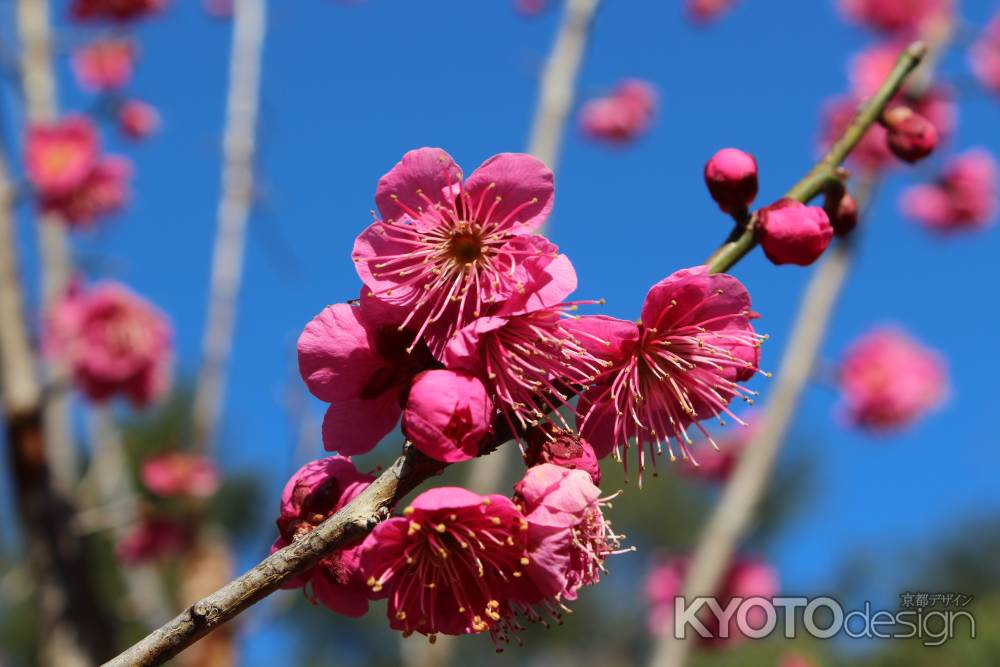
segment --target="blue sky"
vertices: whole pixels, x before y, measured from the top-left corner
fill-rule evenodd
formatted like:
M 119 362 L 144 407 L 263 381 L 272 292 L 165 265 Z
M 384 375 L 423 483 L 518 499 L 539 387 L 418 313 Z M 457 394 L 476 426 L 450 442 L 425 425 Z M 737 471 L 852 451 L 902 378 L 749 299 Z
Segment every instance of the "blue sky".
M 326 0 L 271 3 L 264 69 L 260 138 L 260 206 L 251 223 L 246 273 L 225 414 L 223 460 L 227 469 L 287 467 L 292 436 L 283 402 L 294 374 L 294 342 L 303 325 L 326 304 L 355 296 L 360 285 L 349 257 L 353 239 L 369 221 L 376 181 L 408 148 L 441 145 L 468 171 L 496 152 L 524 150 L 534 103 L 537 73 L 550 44 L 559 12 L 523 21 L 506 0 L 338 3 Z M 556 202 L 549 233 L 577 266 L 580 298 L 605 297 L 609 314 L 633 318 L 649 286 L 672 271 L 702 262 L 729 229 L 705 191 L 700 170 L 713 151 L 731 145 L 755 153 L 761 168 L 761 203 L 777 198 L 814 160 L 818 110 L 824 99 L 845 89 L 847 57 L 873 39 L 839 20 L 830 1 L 745 0 L 719 24 L 701 31 L 686 24 L 676 2 L 606 0 L 597 18 L 578 86 L 582 98 L 598 95 L 626 75 L 650 79 L 661 91 L 660 113 L 650 135 L 630 149 L 611 150 L 585 142 L 570 126 L 556 180 Z M 1000 412 L 1000 399 L 992 384 L 1000 369 L 994 346 L 1000 315 L 988 272 L 1000 250 L 998 229 L 946 240 L 929 236 L 897 214 L 896 197 L 906 180 L 933 172 L 932 164 L 895 173 L 882 188 L 857 262 L 822 350 L 832 361 L 850 340 L 877 322 L 897 322 L 948 355 L 954 390 L 948 406 L 905 434 L 885 440 L 858 435 L 835 421 L 835 393 L 819 385 L 809 390 L 795 425 L 794 448 L 817 461 L 819 489 L 779 540 L 773 554 L 788 590 L 820 589 L 835 578 L 843 558 L 865 552 L 880 560 L 942 535 L 963 518 L 1000 510 L 998 435 L 991 418 Z M 82 257 L 101 259 L 100 272 L 125 280 L 174 317 L 182 369 L 192 371 L 198 356 L 219 184 L 219 136 L 222 125 L 229 42 L 228 24 L 206 18 L 195 1 L 175 1 L 165 16 L 141 28 L 142 56 L 133 92 L 159 106 L 166 126 L 158 138 L 129 152 L 137 164 L 136 200 L 124 217 L 78 243 Z M 808 271 L 771 265 L 757 252 L 733 271 L 748 285 L 767 333 L 764 366 L 775 369 Z M 955 149 L 981 145 L 1000 153 L 1000 101 L 972 88 L 962 52 L 945 61 L 945 70 L 956 75 L 962 103 Z M 62 97 L 65 108 L 84 108 L 88 99 L 75 91 L 63 62 Z M 961 14 L 982 25 L 994 2 L 966 0 Z M 8 118 L 19 121 L 8 97 Z

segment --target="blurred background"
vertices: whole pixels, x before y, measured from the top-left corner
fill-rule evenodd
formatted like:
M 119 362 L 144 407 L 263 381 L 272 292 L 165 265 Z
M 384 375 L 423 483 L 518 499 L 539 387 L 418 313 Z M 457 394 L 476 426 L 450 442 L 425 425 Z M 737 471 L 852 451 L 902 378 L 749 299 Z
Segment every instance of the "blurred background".
M 95 602 L 116 618 L 115 644 L 119 649 L 140 638 L 164 609 L 175 612 L 195 598 L 201 576 L 210 590 L 264 558 L 273 542 L 280 489 L 300 464 L 323 455 L 319 426 L 324 406 L 308 394 L 298 375 L 294 344 L 304 325 L 326 305 L 356 297 L 361 286 L 349 256 L 354 239 L 370 221 L 376 182 L 408 149 L 439 145 L 468 172 L 495 153 L 526 150 L 539 93 L 539 77 L 563 17 L 562 3 L 398 1 L 267 3 L 245 256 L 225 391 L 211 457 L 219 474 L 206 493 L 167 498 L 149 489 L 140 471 L 149 457 L 193 446 L 191 406 L 201 361 L 220 196 L 233 21 L 226 3 L 177 0 L 142 21 L 109 25 L 75 20 L 68 2 L 51 5 L 52 59 L 60 112 L 92 113 L 106 151 L 127 156 L 134 170 L 130 201 L 114 217 L 70 231 L 73 273 L 85 282 L 109 279 L 125 283 L 168 316 L 177 353 L 172 389 L 142 409 L 113 400 L 96 417 L 72 391 L 69 425 L 76 446 L 73 527 L 90 560 Z M 933 182 L 951 156 L 975 147 L 1000 152 L 1000 93 L 983 84 L 970 66 L 969 51 L 1000 7 L 990 0 L 962 0 L 935 76 L 950 89 L 958 114 L 954 132 L 928 161 L 883 173 L 860 235 L 856 256 L 766 498 L 742 551 L 774 568 L 781 594 L 837 596 L 848 607 L 898 608 L 901 592 L 968 593 L 979 634 L 927 650 L 916 641 L 770 639 L 695 650 L 694 665 L 774 665 L 797 656 L 814 665 L 1000 665 L 1000 452 L 996 424 L 1000 398 L 991 383 L 1000 371 L 995 341 L 1000 315 L 991 274 L 1000 245 L 995 226 L 937 234 L 903 215 L 899 196 L 912 184 Z M 586 42 L 556 174 L 556 204 L 546 233 L 572 259 L 579 277 L 578 299 L 606 298 L 603 313 L 634 320 L 649 286 L 679 268 L 701 264 L 732 226 L 706 193 L 701 169 L 714 151 L 732 145 L 754 154 L 760 167 L 761 205 L 779 198 L 819 157 L 823 105 L 850 90 L 851 58 L 885 38 L 846 18 L 837 3 L 742 0 L 706 20 L 694 20 L 679 2 L 606 0 L 598 5 Z M 419 634 L 403 642 L 387 627 L 381 602 L 363 619 L 343 618 L 309 602 L 300 590 L 280 591 L 244 614 L 187 664 L 303 665 L 462 664 L 644 664 L 652 648 L 644 579 L 659 558 L 689 553 L 722 487 L 663 467 L 639 489 L 606 459 L 603 490 L 624 489 L 608 516 L 636 551 L 612 558 L 603 585 L 585 590 L 559 629 L 528 628 L 523 644 L 496 656 L 484 637 L 464 637 L 436 653 Z M 844 417 L 838 393 L 836 365 L 852 341 L 881 324 L 895 324 L 946 359 L 951 392 L 940 408 L 891 435 L 859 430 Z M 47 633 L 16 507 L 12 465 L 4 463 L 0 513 L 0 665 L 37 665 Z M 774 266 L 755 251 L 732 270 L 748 287 L 765 333 L 762 368 L 775 371 L 810 270 Z M 20 84 L 18 0 L 0 0 L 0 134 L 12 183 L 24 183 L 25 130 L 31 116 Z M 624 78 L 642 78 L 657 90 L 656 110 L 638 135 L 608 142 L 581 127 L 579 111 L 589 100 L 609 95 Z M 124 91 L 96 94 L 81 87 L 73 53 L 95 39 L 125 33 L 138 49 L 134 72 Z M 44 318 L 37 213 L 28 194 L 14 208 L 29 325 L 37 341 Z M 99 437 L 118 431 L 128 511 L 99 494 Z M 124 136 L 115 123 L 124 96 L 155 106 L 160 129 L 139 142 Z M 398 432 L 357 464 L 364 471 L 392 462 L 401 439 Z M 442 480 L 461 483 L 469 471 L 457 465 Z M 512 464 L 500 491 L 506 492 L 522 471 Z M 751 385 L 767 401 L 770 379 L 758 378 Z M 170 540 L 177 523 L 199 533 Z M 148 528 L 155 518 L 174 527 Z

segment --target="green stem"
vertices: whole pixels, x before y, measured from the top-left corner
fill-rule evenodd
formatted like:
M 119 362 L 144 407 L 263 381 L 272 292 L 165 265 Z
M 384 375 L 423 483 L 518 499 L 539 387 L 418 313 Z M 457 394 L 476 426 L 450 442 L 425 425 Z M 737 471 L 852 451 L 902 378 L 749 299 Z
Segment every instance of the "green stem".
M 923 42 L 917 41 L 912 43 L 902 52 L 893 69 L 873 97 L 861 107 L 852 122 L 824 156 L 804 177 L 789 190 L 785 196 L 806 203 L 825 191 L 832 183 L 840 180 L 839 167 L 861 140 L 866 132 L 879 118 L 884 110 L 903 85 L 906 79 L 916 68 L 927 53 L 927 48 Z M 713 253 L 708 262 L 709 271 L 715 273 L 727 271 L 752 250 L 756 243 L 754 230 L 756 221 L 754 216 L 740 236 L 734 240 L 725 243 Z

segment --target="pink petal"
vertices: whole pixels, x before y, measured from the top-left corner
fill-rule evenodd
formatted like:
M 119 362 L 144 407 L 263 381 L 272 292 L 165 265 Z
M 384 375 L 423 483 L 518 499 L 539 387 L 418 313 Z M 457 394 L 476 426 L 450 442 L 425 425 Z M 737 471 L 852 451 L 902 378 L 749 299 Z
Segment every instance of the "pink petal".
M 447 368 L 466 370 L 474 373 L 480 370 L 482 363 L 479 347 L 480 339 L 483 335 L 501 328 L 507 323 L 507 319 L 500 317 L 482 317 L 457 332 L 449 342 L 444 352 L 444 362 Z
M 491 215 L 490 222 L 503 222 L 502 226 L 520 234 L 530 233 L 545 222 L 553 206 L 554 194 L 553 174 L 545 164 L 531 155 L 516 153 L 501 153 L 490 158 L 477 168 L 465 183 L 465 191 L 470 195 L 473 205 L 477 206 L 481 199 L 490 200 L 500 196 L 500 202 Z M 530 203 L 535 197 L 537 201 Z
M 636 323 L 604 315 L 586 316 L 564 320 L 562 324 L 563 328 L 571 332 L 580 344 L 589 352 L 598 358 L 616 363 L 622 361 L 631 354 L 640 336 Z
M 522 291 L 513 295 L 503 306 L 500 311 L 502 315 L 514 315 L 538 310 L 562 303 L 577 288 L 577 276 L 574 268 L 567 256 L 563 254 L 554 255 L 558 247 L 539 236 L 530 236 L 523 240 L 535 246 L 539 254 L 524 261 L 523 265 L 525 285 Z
M 614 426 L 615 414 L 609 398 L 609 387 L 599 385 L 585 391 L 580 397 L 577 408 L 577 427 L 580 433 L 592 446 L 598 459 L 602 459 L 611 454 L 614 448 Z M 589 415 L 584 422 L 584 415 Z
M 678 270 L 655 285 L 649 290 L 641 312 L 641 320 L 645 326 L 662 330 L 691 325 L 702 325 L 711 330 L 718 330 L 728 327 L 736 321 L 745 322 L 752 314 L 749 293 L 739 280 L 726 274 L 708 274 L 705 266 Z
M 333 402 L 329 407 L 323 420 L 322 433 L 325 449 L 347 455 L 361 454 L 369 451 L 375 447 L 381 439 L 395 428 L 402 411 L 398 403 L 398 397 L 391 391 L 379 397 L 370 400 L 355 398 Z
M 428 202 L 418 194 L 418 190 L 433 202 L 446 204 L 449 209 L 453 200 L 452 186 L 461 181 L 461 171 L 450 155 L 442 149 L 425 147 L 407 152 L 400 161 L 386 174 L 379 181 L 376 193 L 376 204 L 382 219 L 397 221 L 407 216 L 405 208 L 415 211 L 428 208 Z
M 348 304 L 336 304 L 326 308 L 307 325 L 298 340 L 298 357 L 300 373 L 312 394 L 321 400 L 331 402 L 355 398 L 360 395 L 365 384 L 375 371 L 386 364 L 371 348 L 367 332 L 360 322 L 358 309 Z
M 409 246 L 391 239 L 384 234 L 381 223 L 374 222 L 357 236 L 353 247 L 352 254 L 356 270 L 363 283 L 382 300 L 391 303 L 406 303 L 413 300 L 420 295 L 419 286 L 399 288 L 394 292 L 390 291 L 398 285 L 398 280 L 376 278 L 373 274 L 370 262 L 378 263 L 382 261 L 381 257 L 408 253 L 413 249 Z

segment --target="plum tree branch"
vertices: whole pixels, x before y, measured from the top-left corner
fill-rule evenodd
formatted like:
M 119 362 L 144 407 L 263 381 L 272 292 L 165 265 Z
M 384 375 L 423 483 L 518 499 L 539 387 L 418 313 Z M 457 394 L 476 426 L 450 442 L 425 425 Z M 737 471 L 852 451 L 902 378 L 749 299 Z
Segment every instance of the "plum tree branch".
M 282 583 L 309 568 L 326 554 L 364 537 L 391 509 L 401 498 L 444 468 L 445 464 L 434 461 L 408 448 L 365 492 L 301 539 L 268 557 L 256 566 L 214 593 L 194 603 L 175 618 L 106 664 L 107 667 L 143 666 L 160 664 L 279 588 Z M 820 193 L 830 178 L 838 178 L 836 170 L 860 139 L 917 64 L 925 51 L 921 44 L 915 43 L 908 48 L 880 91 L 863 109 L 830 151 L 790 192 L 806 201 Z M 846 267 L 847 249 L 840 243 L 820 269 L 824 275 L 821 293 L 808 295 L 816 304 L 814 313 L 818 313 L 823 303 L 833 300 Z M 728 269 L 740 260 L 753 246 L 751 233 L 750 244 L 740 252 L 723 247 L 712 268 L 717 271 Z M 803 341 L 787 354 L 798 357 L 809 350 L 814 343 Z M 498 433 L 493 444 L 505 442 L 511 434 Z
M 857 145 L 871 126 L 877 121 L 889 103 L 901 89 L 908 77 L 921 63 L 928 51 L 925 43 L 918 41 L 910 44 L 900 55 L 893 69 L 873 97 L 859 109 L 855 117 L 839 139 L 835 142 L 819 162 L 797 183 L 784 196 L 806 203 L 824 192 L 831 183 L 839 180 L 838 170 L 846 158 Z M 740 233 L 720 246 L 708 261 L 709 270 L 714 273 L 727 271 L 756 246 L 754 218 L 749 222 Z

